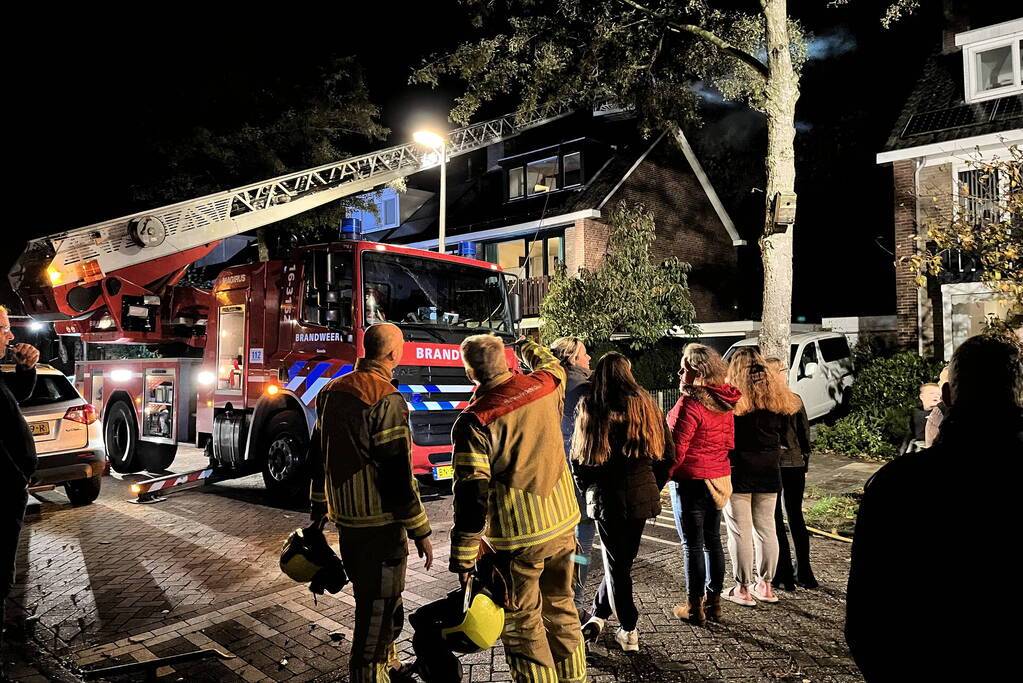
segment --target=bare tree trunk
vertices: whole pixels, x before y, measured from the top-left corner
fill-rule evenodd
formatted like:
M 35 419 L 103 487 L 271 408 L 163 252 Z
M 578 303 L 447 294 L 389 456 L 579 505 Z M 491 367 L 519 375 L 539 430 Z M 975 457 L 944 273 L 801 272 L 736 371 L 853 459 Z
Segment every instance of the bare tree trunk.
M 766 87 L 767 140 L 765 193 L 767 202 L 764 235 L 760 241 L 764 274 L 762 326 L 759 343 L 765 355 L 778 357 L 787 363 L 790 332 L 792 301 L 792 246 L 794 226 L 789 226 L 785 232 L 775 233 L 772 207 L 774 195 L 779 192 L 793 192 L 795 179 L 794 147 L 795 127 L 795 106 L 799 96 L 798 80 L 792 66 L 787 19 L 786 0 L 760 0 L 766 22 L 766 40 L 769 74 Z
M 257 229 L 257 245 L 259 261 L 261 262 L 265 262 L 269 261 L 269 250 L 267 242 L 267 227 L 264 226 Z

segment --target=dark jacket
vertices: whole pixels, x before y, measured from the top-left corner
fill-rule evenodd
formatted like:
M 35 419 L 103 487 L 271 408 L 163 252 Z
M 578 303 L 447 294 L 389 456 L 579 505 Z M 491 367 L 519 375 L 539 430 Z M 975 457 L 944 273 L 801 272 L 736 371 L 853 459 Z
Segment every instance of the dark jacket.
M 2 495 L 12 492 L 23 491 L 36 470 L 37 459 L 34 441 L 27 423 L 20 410 L 18 403 L 30 397 L 35 386 L 36 373 L 35 369 L 26 370 L 19 367 L 14 373 L 0 373 L 0 422 L 3 426 L 0 430 L 0 476 L 4 484 Z
M 926 438 L 926 429 L 927 421 L 931 411 L 926 411 L 919 407 L 915 407 L 911 409 L 908 420 L 907 433 L 899 449 L 900 456 L 908 451 L 913 441 L 924 442 Z
M 589 394 L 590 386 L 589 378 L 591 373 L 586 369 L 572 365 L 563 365 L 567 374 L 563 413 L 561 424 L 561 430 L 567 458 L 570 454 L 571 442 L 574 430 L 576 408 L 581 398 Z
M 696 479 L 713 479 L 730 475 L 728 453 L 734 446 L 734 406 L 742 396 L 739 390 L 729 384 L 705 386 L 686 386 L 680 399 L 667 415 L 667 421 L 675 446 L 676 461 L 671 473 L 671 478 L 677 481 Z
M 996 618 L 950 619 L 950 602 L 932 597 L 949 594 L 949 572 L 926 570 L 937 550 L 957 541 L 980 551 L 964 557 L 965 565 L 981 576 L 997 575 L 1001 559 L 989 549 L 1004 547 L 1012 519 L 1019 518 L 1017 498 L 1023 461 L 1023 416 L 980 416 L 956 431 L 954 410 L 942 426 L 941 439 L 933 448 L 899 457 L 881 468 L 866 484 L 857 517 L 848 583 L 845 634 L 853 657 L 867 681 L 1003 680 L 1005 662 L 1017 646 L 1017 633 Z M 953 592 L 966 604 L 978 600 L 982 589 L 971 584 Z M 907 589 L 923 598 L 907 602 Z M 893 609 L 892 605 L 906 605 L 906 609 Z
M 607 461 L 601 465 L 592 466 L 573 463 L 574 473 L 577 485 L 584 493 L 592 486 L 594 491 L 587 493 L 587 501 L 593 499 L 592 518 L 604 521 L 616 519 L 648 519 L 658 516 L 661 510 L 660 493 L 667 481 L 675 458 L 674 446 L 666 425 L 664 425 L 665 450 L 662 459 L 655 461 L 647 457 L 639 458 L 627 457 L 622 451 L 624 436 L 624 425 L 620 423 L 611 426 L 609 437 L 611 453 Z
M 746 414 L 735 417 L 735 448 L 730 453 L 732 485 L 734 493 L 775 493 L 781 491 L 780 463 L 782 436 L 786 433 L 789 416 L 764 410 L 756 410 Z
M 807 471 L 811 448 L 808 416 L 800 398 L 800 408 L 798 412 L 788 416 L 785 432 L 782 436 L 781 444 L 782 448 L 780 463 L 780 467 L 797 467 Z

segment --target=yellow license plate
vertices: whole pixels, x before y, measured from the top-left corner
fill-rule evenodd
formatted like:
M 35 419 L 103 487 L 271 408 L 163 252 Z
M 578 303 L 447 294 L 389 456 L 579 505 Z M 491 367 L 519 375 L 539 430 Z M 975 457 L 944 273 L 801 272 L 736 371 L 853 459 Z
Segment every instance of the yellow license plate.
M 32 436 L 45 436 L 50 434 L 50 427 L 48 422 L 31 422 L 29 425 Z
M 433 467 L 433 480 L 447 480 L 453 478 L 453 466 L 441 466 L 439 467 Z

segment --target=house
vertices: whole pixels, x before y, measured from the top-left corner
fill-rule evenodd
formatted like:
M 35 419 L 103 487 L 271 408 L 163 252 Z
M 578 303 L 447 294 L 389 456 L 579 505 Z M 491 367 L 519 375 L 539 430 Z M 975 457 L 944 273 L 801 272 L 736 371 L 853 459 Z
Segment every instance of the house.
M 882 151 L 877 156 L 877 164 L 891 165 L 894 188 L 895 255 L 899 259 L 914 255 L 929 223 L 951 221 L 957 211 L 988 218 L 1009 188 L 1005 177 L 993 177 L 975 164 L 979 161 L 1010 160 L 1010 146 L 1023 144 L 1023 17 L 997 23 L 975 20 L 980 8 L 975 8 L 972 19 L 946 0 L 946 24 L 941 49 L 929 58 L 920 77 Z M 975 264 L 957 250 L 942 253 L 944 272 L 919 288 L 913 272 L 899 264 L 896 273 L 896 325 L 899 344 L 923 354 L 949 359 L 961 341 L 981 331 L 988 314 L 1004 315 L 1006 309 L 980 281 Z
M 538 327 L 540 305 L 558 265 L 563 263 L 569 274 L 597 266 L 606 249 L 608 234 L 607 217 L 617 201 L 640 202 L 653 212 L 657 227 L 653 258 L 658 261 L 674 256 L 692 265 L 689 281 L 699 323 L 715 323 L 717 328 L 741 317 L 741 289 L 737 251 L 744 243 L 681 130 L 644 138 L 634 118 L 621 112 L 581 111 L 472 153 L 453 158 L 447 164 L 446 250 L 455 252 L 460 244 L 471 243 L 476 257 L 501 265 L 506 273 L 519 277 L 517 288 L 522 296 L 525 329 Z M 434 168 L 409 176 L 404 194 L 386 188 L 376 194 L 377 217 L 366 211 L 362 216 L 364 234 L 376 240 L 429 249 L 437 249 L 439 169 Z

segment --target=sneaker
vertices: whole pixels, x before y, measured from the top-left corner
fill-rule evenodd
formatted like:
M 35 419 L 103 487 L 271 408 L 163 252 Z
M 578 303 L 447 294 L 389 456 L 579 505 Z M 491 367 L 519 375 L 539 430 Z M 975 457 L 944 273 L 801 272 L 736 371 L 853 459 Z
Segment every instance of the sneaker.
M 583 638 L 585 642 L 595 642 L 604 628 L 605 624 L 605 620 L 594 616 L 588 619 L 581 627 Z
M 630 652 L 638 652 L 639 648 L 638 637 L 638 630 L 626 631 L 620 628 L 615 635 L 616 642 L 622 647 L 623 651 Z
M 736 593 L 736 588 L 733 588 L 720 596 L 724 599 L 739 605 L 750 607 L 756 606 L 756 601 L 752 599 L 747 599 Z

